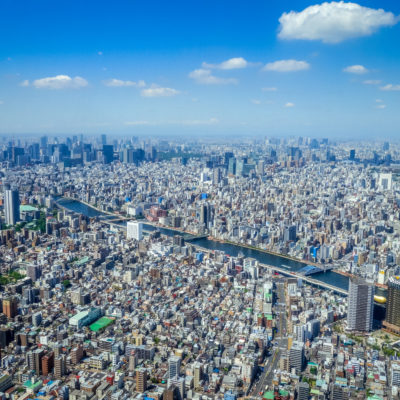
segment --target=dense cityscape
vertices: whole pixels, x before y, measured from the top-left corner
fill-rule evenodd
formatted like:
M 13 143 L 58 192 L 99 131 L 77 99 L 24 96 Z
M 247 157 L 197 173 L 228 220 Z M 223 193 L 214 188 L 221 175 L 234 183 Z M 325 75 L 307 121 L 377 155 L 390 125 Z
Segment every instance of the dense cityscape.
M 400 400 L 400 0 L 291 0 L 279 1 L 257 0 L 146 0 L 13 0 L 0 3 L 0 400 Z
M 218 140 L 149 139 L 78 135 L 70 137 L 48 137 L 2 140 L 1 149 L 2 222 L 1 227 L 1 323 L 0 332 L 1 364 L 0 391 L 5 399 L 237 399 L 241 398 L 290 399 L 394 399 L 399 398 L 400 374 L 400 283 L 399 278 L 400 234 L 399 184 L 400 146 L 387 142 L 337 142 L 326 139 L 294 138 L 238 139 L 229 144 Z

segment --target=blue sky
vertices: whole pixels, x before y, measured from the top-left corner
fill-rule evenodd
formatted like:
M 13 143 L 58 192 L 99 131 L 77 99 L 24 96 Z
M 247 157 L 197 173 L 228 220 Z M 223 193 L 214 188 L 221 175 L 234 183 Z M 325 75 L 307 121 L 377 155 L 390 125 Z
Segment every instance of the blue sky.
M 80 1 L 4 0 L 0 6 L 0 134 L 39 133 L 56 134 L 69 133 L 137 135 L 293 135 L 356 138 L 364 137 L 395 138 L 400 135 L 400 3 L 395 1 L 330 2 L 261 0 L 257 1 L 164 1 Z

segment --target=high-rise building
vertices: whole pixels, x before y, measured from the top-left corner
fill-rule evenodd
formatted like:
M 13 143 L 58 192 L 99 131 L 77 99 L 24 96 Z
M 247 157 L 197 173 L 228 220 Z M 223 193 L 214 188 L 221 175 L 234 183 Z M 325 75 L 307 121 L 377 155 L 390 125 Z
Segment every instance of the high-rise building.
M 2 392 L 3 393 L 13 385 L 12 380 L 12 376 L 6 374 L 2 374 L 1 376 L 0 374 L 0 392 Z
M 4 203 L 5 221 L 7 225 L 15 225 L 19 221 L 20 217 L 19 208 L 20 204 L 19 197 L 19 191 L 11 189 L 10 185 L 6 184 L 4 194 Z
M 348 310 L 347 323 L 348 330 L 365 331 L 369 332 L 372 328 L 374 300 L 374 285 L 369 283 L 362 279 L 357 277 L 352 277 L 349 282 Z
M 17 300 L 15 297 L 11 297 L 7 299 L 4 299 L 3 302 L 3 312 L 7 317 L 8 318 L 13 318 L 17 315 L 18 305 Z
M 55 377 L 59 379 L 59 378 L 63 377 L 66 373 L 66 356 L 64 355 L 60 355 L 54 359 L 54 371 Z
M 284 240 L 285 242 L 292 241 L 296 241 L 296 232 L 297 230 L 295 225 L 291 225 L 293 226 L 286 227 L 284 231 Z
M 388 293 L 386 309 L 386 319 L 382 324 L 389 330 L 400 333 L 400 276 L 396 276 L 392 277 L 388 280 Z
M 27 276 L 34 282 L 39 279 L 40 275 L 40 269 L 38 265 L 28 265 L 26 268 Z
M 202 204 L 200 210 L 200 223 L 205 225 L 207 227 L 210 217 L 210 208 L 208 204 Z
M 167 385 L 169 391 L 170 389 L 173 393 L 169 392 L 170 399 L 179 400 L 181 400 L 185 398 L 185 380 L 183 376 L 179 378 L 176 377 L 172 379 L 169 379 Z M 173 397 L 170 396 L 172 395 Z
M 54 353 L 52 352 L 49 354 L 44 355 L 41 361 L 42 365 L 42 374 L 46 376 L 50 373 L 52 372 L 54 364 Z
M 0 329 L 0 349 L 4 349 L 14 338 L 14 332 L 11 328 L 3 326 Z
M 308 400 L 309 396 L 310 388 L 308 383 L 306 382 L 299 382 L 297 388 L 297 399 L 300 400 Z
M 218 185 L 220 183 L 221 179 L 221 169 L 219 168 L 215 168 L 213 172 L 213 184 Z
M 41 374 L 42 370 L 42 359 L 44 355 L 44 350 L 42 349 L 37 349 L 32 352 L 33 356 L 33 368 L 36 374 L 39 375 Z
M 71 363 L 74 364 L 78 364 L 83 357 L 83 349 L 82 345 L 79 345 L 72 349 L 70 353 L 71 357 Z
M 195 389 L 201 387 L 200 383 L 202 379 L 202 365 L 198 362 L 197 361 L 194 365 L 194 387 Z
M 233 175 L 237 174 L 236 173 L 236 159 L 232 157 L 233 158 L 229 158 L 228 165 L 228 174 Z
M 293 341 L 292 345 L 289 352 L 289 362 L 290 368 L 294 368 L 296 370 L 296 374 L 300 374 L 303 368 L 304 362 L 304 343 L 299 342 L 297 341 Z
M 392 361 L 391 370 L 391 385 L 399 387 L 400 385 L 400 365 L 398 362 L 394 361 Z
M 140 393 L 144 393 L 147 389 L 147 372 L 145 369 L 141 369 L 136 371 L 136 391 Z
M 333 384 L 331 392 L 331 400 L 341 400 L 345 399 L 345 395 L 342 387 L 338 384 Z
M 130 239 L 134 239 L 138 241 L 142 240 L 143 238 L 143 224 L 142 222 L 128 221 L 127 226 L 127 238 Z
M 181 358 L 176 356 L 171 356 L 168 360 L 168 379 L 172 379 L 179 376 L 180 374 L 180 372 Z
M 102 149 L 104 159 L 103 159 L 105 164 L 108 164 L 112 162 L 113 160 L 114 154 L 114 150 L 112 145 L 103 145 L 103 151 Z

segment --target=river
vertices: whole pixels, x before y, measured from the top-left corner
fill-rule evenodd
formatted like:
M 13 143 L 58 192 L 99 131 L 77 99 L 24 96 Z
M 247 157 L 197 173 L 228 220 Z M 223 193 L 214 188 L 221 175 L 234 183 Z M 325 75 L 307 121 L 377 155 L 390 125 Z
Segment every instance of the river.
M 209 250 L 215 250 L 222 251 L 228 255 L 236 257 L 241 252 L 246 257 L 251 257 L 257 260 L 261 263 L 284 268 L 290 271 L 295 272 L 305 267 L 305 263 L 289 259 L 282 256 L 267 253 L 260 250 L 251 249 L 243 246 L 215 241 L 205 238 L 192 240 L 191 243 L 195 244 Z M 100 217 L 104 219 L 115 218 L 110 216 L 80 202 L 76 200 L 58 199 L 58 203 L 62 206 L 72 211 L 91 217 Z M 317 280 L 348 291 L 349 282 L 349 278 L 333 271 L 328 271 L 315 274 L 312 277 Z M 172 236 L 178 234 L 183 235 L 186 233 L 166 228 L 157 228 L 143 221 L 144 225 L 144 230 L 151 231 L 159 229 L 162 234 Z M 386 296 L 386 291 L 376 287 L 376 295 L 382 296 Z M 124 226 L 127 222 L 121 222 Z

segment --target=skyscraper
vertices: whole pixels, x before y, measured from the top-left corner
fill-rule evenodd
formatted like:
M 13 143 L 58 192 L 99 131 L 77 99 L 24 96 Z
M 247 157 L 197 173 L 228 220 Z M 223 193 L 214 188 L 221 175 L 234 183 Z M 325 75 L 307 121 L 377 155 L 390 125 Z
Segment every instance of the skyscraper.
M 20 204 L 19 199 L 19 191 L 11 189 L 9 184 L 6 184 L 4 194 L 4 203 L 5 221 L 7 225 L 15 225 L 19 220 L 19 208 Z
M 369 331 L 372 329 L 373 315 L 374 289 L 373 285 L 358 277 L 350 278 L 349 285 L 348 308 L 347 326 L 349 330 L 364 331 Z
M 388 294 L 386 310 L 386 319 L 383 324 L 386 328 L 392 331 L 400 333 L 400 276 L 396 276 L 390 278 L 388 282 Z
M 103 150 L 104 163 L 107 164 L 111 163 L 113 160 L 114 153 L 113 146 L 111 145 L 103 145 Z

